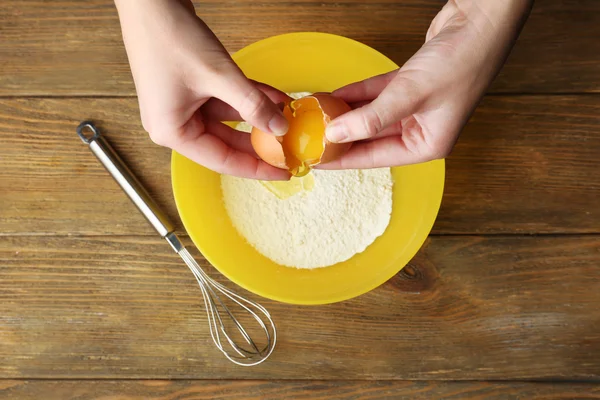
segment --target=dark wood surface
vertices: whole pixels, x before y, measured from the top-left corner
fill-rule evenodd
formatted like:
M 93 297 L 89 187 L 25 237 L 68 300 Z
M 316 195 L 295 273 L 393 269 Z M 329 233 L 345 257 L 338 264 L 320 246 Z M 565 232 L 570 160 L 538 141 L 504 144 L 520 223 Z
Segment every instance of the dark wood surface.
M 9 381 L 0 382 L 0 396 L 22 400 L 102 400 L 110 399 L 127 400 L 170 400 L 174 399 L 207 400 L 233 399 L 246 400 L 262 400 L 266 399 L 295 400 L 377 399 L 386 400 L 509 400 L 513 399 L 534 400 L 548 400 L 600 399 L 600 385 L 582 383 L 566 385 L 547 383 L 482 382 L 404 381 L 247 381 L 210 380 L 198 381 L 31 381 Z
M 600 268 L 600 237 L 516 237 L 450 236 L 432 237 L 405 270 L 376 290 L 352 300 L 334 305 L 306 307 L 262 301 L 278 324 L 278 348 L 266 364 L 253 368 L 239 368 L 221 357 L 211 344 L 200 293 L 188 269 L 162 239 L 152 236 L 6 236 L 0 243 L 2 278 L 0 289 L 0 335 L 0 376 L 15 378 L 93 378 L 288 379 L 442 379 L 446 380 L 495 379 L 600 380 L 600 359 L 597 352 L 600 341 Z M 202 266 L 212 271 L 204 260 Z
M 434 234 L 600 233 L 600 176 L 598 172 L 600 151 L 600 96 L 502 96 L 487 97 L 465 130 L 447 164 L 446 186 L 441 210 L 433 230 Z M 171 191 L 169 150 L 153 144 L 141 127 L 136 99 L 12 99 L 0 99 L 0 200 L 5 206 L 0 208 L 3 234 L 101 234 L 152 234 L 152 230 L 115 183 L 76 135 L 74 129 L 81 120 L 92 117 L 100 121 L 107 137 L 173 219 L 177 221 L 177 213 Z
M 0 9 L 0 55 L 2 72 L 0 76 L 0 95 L 121 95 L 134 96 L 134 89 L 121 39 L 116 11 L 111 0 L 59 1 L 3 0 Z M 445 0 L 352 0 L 336 1 L 220 0 L 196 2 L 197 10 L 230 51 L 235 51 L 255 41 L 274 35 L 295 31 L 324 31 L 349 37 L 363 42 L 386 54 L 398 64 L 404 63 L 422 44 L 429 24 Z M 536 4 L 530 19 L 508 63 L 492 88 L 493 92 L 534 93 L 600 92 L 600 3 L 596 0 L 539 0 Z
M 407 268 L 375 291 L 341 304 L 302 308 L 263 300 L 276 319 L 280 333 L 278 349 L 267 363 L 252 369 L 237 368 L 218 355 L 209 339 L 200 293 L 186 267 L 161 241 L 73 132 L 79 120 L 93 118 L 171 218 L 179 222 L 170 187 L 170 152 L 153 144 L 141 128 L 133 86 L 112 1 L 0 1 L 0 399 L 170 399 L 174 398 L 405 399 L 600 399 L 600 101 L 600 1 L 539 0 L 510 59 L 467 127 L 447 164 L 446 188 L 442 206 L 431 237 Z M 428 25 L 444 0 L 314 1 L 234 0 L 197 2 L 197 9 L 231 52 L 267 36 L 293 31 L 325 31 L 352 37 L 376 48 L 401 64 L 420 46 Z M 195 252 L 204 268 L 221 280 L 206 262 Z

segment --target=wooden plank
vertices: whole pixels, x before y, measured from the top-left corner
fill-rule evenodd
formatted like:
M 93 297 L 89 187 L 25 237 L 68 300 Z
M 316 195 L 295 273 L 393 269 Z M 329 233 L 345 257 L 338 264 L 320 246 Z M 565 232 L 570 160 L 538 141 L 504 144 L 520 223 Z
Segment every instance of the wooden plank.
M 0 55 L 2 72 L 0 76 L 0 96 L 28 95 L 134 95 L 134 88 L 121 39 L 116 11 L 111 0 L 45 2 L 30 0 L 4 0 L 0 9 Z M 373 47 L 387 55 L 399 64 L 403 63 L 422 45 L 429 23 L 445 2 L 441 0 L 406 1 L 384 0 L 373 2 L 350 0 L 339 2 L 259 0 L 197 1 L 197 10 L 230 51 L 235 51 L 255 41 L 274 35 L 295 31 L 325 31 L 353 38 Z M 498 92 L 600 92 L 600 3 L 595 0 L 564 1 L 560 0 L 544 0 L 536 4 L 528 24 L 508 63 L 491 90 Z
M 18 381 L 0 381 L 0 399 L 38 400 L 42 398 L 46 400 L 97 400 L 111 398 L 122 400 L 138 400 L 151 398 L 155 400 L 166 400 L 179 398 L 208 399 L 236 399 L 255 400 L 272 399 L 288 400 L 308 399 L 312 400 L 361 399 L 383 400 L 424 399 L 430 400 L 445 399 L 500 400 L 522 399 L 535 400 L 539 399 L 570 400 L 575 398 L 600 399 L 600 385 L 576 383 L 532 383 L 411 381 L 228 381 L 224 380 L 192 381 L 188 380 L 176 381 L 131 381 L 127 380 L 115 381 L 73 381 L 69 380 L 47 381 L 16 380 Z
M 600 197 L 600 174 L 596 173 L 600 148 L 600 96 L 548 97 L 517 96 L 513 97 L 487 97 L 465 129 L 452 155 L 448 158 L 445 194 L 435 229 L 436 233 L 553 233 L 600 232 L 600 210 L 597 205 Z
M 148 237 L 5 237 L 0 240 L 0 378 L 185 379 L 343 379 L 460 380 L 600 380 L 600 307 L 600 236 L 556 237 L 434 237 L 402 273 L 372 292 L 341 304 L 309 307 L 294 306 L 263 300 L 279 327 L 278 346 L 270 361 L 255 368 L 238 368 L 220 355 L 210 342 L 200 292 L 185 266 L 161 239 Z M 204 260 L 202 266 L 213 273 Z
M 434 233 L 600 233 L 600 211 L 597 206 L 600 195 L 600 176 L 597 172 L 597 158 L 600 153 L 600 96 L 493 96 L 486 99 L 464 132 L 448 162 L 445 195 Z M 76 136 L 74 130 L 80 119 L 93 118 L 102 121 L 107 136 L 173 219 L 177 217 L 170 184 L 170 152 L 152 143 L 141 128 L 135 99 L 83 99 L 0 99 L 0 234 L 153 234 L 152 230 L 115 183 Z

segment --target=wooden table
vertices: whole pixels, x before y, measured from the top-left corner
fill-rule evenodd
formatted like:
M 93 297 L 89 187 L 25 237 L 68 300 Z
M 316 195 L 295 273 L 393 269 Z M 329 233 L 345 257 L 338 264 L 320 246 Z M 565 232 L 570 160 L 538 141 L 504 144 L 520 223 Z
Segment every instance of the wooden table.
M 93 117 L 172 218 L 178 219 L 170 186 L 170 151 L 154 145 L 143 131 L 115 10 L 111 0 L 65 1 L 1 0 L 0 13 L 0 397 L 8 399 L 77 399 L 272 398 L 307 399 L 370 398 L 485 399 L 600 398 L 600 1 L 539 0 L 508 63 L 475 114 L 447 162 L 447 185 L 439 218 L 425 246 L 404 271 L 371 293 L 338 305 L 299 307 L 265 301 L 281 329 L 279 345 L 269 362 L 253 369 L 235 367 L 218 354 L 210 341 L 199 291 L 185 266 L 155 234 L 73 132 L 79 120 Z M 428 24 L 444 2 L 440 0 L 317 1 L 217 0 L 197 3 L 198 11 L 231 51 L 270 35 L 299 30 L 326 31 L 358 39 L 402 63 L 422 44 Z

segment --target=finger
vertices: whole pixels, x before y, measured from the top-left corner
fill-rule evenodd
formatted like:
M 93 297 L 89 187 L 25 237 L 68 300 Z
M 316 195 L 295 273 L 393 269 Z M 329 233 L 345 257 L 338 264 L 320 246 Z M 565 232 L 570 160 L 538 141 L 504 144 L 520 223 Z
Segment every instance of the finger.
M 398 74 L 398 70 L 395 70 L 388 73 L 372 77 L 365 80 L 353 83 L 336 90 L 331 94 L 341 98 L 348 103 L 374 100 L 393 79 Z
M 435 158 L 428 154 L 423 154 L 411 149 L 403 140 L 402 136 L 395 135 L 371 141 L 363 142 L 354 144 L 349 151 L 345 155 L 338 159 L 329 163 L 317 166 L 318 169 L 338 170 L 339 169 L 365 169 L 398 166 L 413 164 L 429 161 Z
M 289 180 L 290 176 L 287 171 L 273 167 L 256 158 L 255 154 L 248 152 L 248 143 L 244 139 L 249 139 L 249 135 L 238 132 L 217 121 L 207 121 L 202 119 L 198 112 L 186 125 L 178 135 L 167 135 L 167 139 L 161 141 L 163 145 L 170 147 L 186 157 L 216 172 L 247 178 L 266 180 Z
M 214 120 L 219 121 L 241 121 L 242 119 L 240 115 L 236 110 L 226 103 L 219 99 L 213 97 L 206 102 L 200 109 L 202 114 L 205 118 Z
M 367 141 L 371 141 L 380 139 L 385 137 L 396 136 L 402 135 L 406 121 L 410 119 L 415 119 L 411 116 L 403 120 L 397 122 L 380 131 L 374 136 L 364 140 Z
M 217 89 L 213 96 L 219 98 L 239 112 L 240 115 L 243 120 L 264 131 L 275 135 L 280 136 L 286 133 L 288 128 L 288 123 L 282 112 L 274 102 L 253 83 L 240 73 L 226 79 L 221 79 L 217 85 Z
M 228 146 L 222 139 L 215 135 L 208 133 L 204 133 L 191 140 L 183 141 L 178 142 L 172 149 L 193 161 L 201 165 L 218 173 L 252 179 L 269 180 L 289 180 L 289 173 L 284 170 L 273 167 L 261 160 L 257 159 L 251 155 Z
M 260 90 L 264 93 L 275 103 L 287 102 L 291 99 L 286 93 L 265 83 L 250 79 L 250 83 L 251 82 Z
M 348 103 L 351 108 L 354 109 L 359 108 L 371 103 L 373 101 L 371 100 L 364 100 L 362 101 L 352 102 Z
M 205 127 L 206 131 L 221 139 L 225 144 L 234 149 L 251 155 L 256 158 L 259 158 L 252 146 L 250 136 L 247 134 L 234 129 L 218 121 L 212 120 L 207 120 L 205 123 Z
M 380 131 L 414 113 L 420 106 L 424 100 L 419 87 L 413 80 L 398 74 L 381 93 L 378 97 L 370 103 L 349 112 L 333 120 L 326 128 L 326 136 L 330 141 L 341 143 L 366 139 L 376 136 Z
M 239 115 L 241 114 L 228 104 L 221 100 L 213 97 L 204 104 L 201 108 L 203 115 L 208 118 L 220 121 L 241 121 L 244 119 Z M 256 83 L 257 88 L 263 92 L 270 100 L 278 105 L 287 101 L 291 98 L 284 93 L 268 85 L 259 82 L 251 81 Z
M 375 136 L 365 140 L 366 141 L 371 141 L 376 140 L 387 137 L 401 135 L 405 132 L 411 132 L 414 134 L 410 137 L 422 137 L 423 128 L 421 124 L 415 116 L 412 115 L 399 121 L 378 132 Z M 451 126 L 448 123 L 447 126 Z

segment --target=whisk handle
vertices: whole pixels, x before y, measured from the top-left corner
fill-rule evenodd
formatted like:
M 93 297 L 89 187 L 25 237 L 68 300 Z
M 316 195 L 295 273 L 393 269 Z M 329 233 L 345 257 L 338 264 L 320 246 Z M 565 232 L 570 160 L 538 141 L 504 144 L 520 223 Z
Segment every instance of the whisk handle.
M 89 145 L 91 151 L 110 174 L 158 233 L 164 238 L 171 236 L 176 237 L 173 233 L 175 229 L 174 225 L 153 200 L 150 195 L 108 142 L 102 137 L 100 133 L 91 121 L 84 121 L 77 128 L 77 133 L 83 142 Z M 90 131 L 91 135 L 86 136 L 85 130 Z

